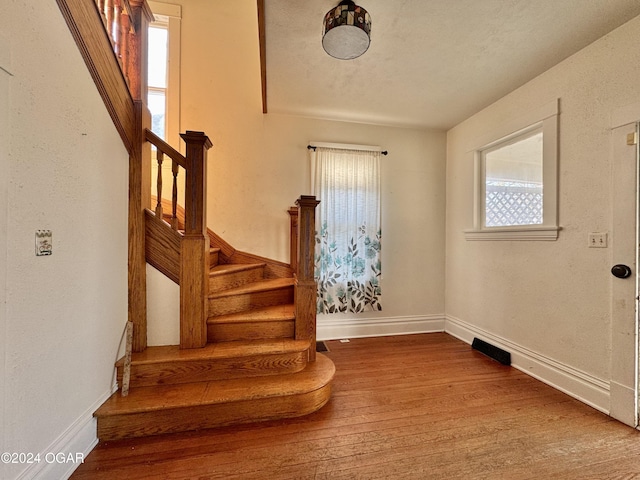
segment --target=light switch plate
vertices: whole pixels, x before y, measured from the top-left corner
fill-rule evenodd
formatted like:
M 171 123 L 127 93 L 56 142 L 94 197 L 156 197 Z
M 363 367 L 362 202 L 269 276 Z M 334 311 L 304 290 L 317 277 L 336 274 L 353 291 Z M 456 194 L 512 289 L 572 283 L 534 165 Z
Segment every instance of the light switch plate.
M 35 236 L 36 256 L 41 256 L 52 255 L 52 230 L 37 230 Z
M 592 232 L 588 236 L 589 248 L 607 248 L 608 244 L 608 237 L 607 233 Z

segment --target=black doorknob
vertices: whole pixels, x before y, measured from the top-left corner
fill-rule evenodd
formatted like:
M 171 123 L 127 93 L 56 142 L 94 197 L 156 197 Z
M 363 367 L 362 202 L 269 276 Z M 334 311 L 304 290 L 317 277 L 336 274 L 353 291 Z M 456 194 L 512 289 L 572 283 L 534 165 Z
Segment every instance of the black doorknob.
M 611 272 L 615 277 L 620 278 L 626 278 L 630 277 L 632 272 L 630 267 L 626 265 L 622 264 L 616 264 L 618 265 L 614 265 L 611 269 Z

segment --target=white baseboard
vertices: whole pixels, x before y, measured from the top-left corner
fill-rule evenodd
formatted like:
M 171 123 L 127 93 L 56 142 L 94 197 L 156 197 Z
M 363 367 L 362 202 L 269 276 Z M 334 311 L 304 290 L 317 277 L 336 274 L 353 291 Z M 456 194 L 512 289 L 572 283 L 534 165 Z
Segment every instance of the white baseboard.
M 636 416 L 636 404 L 637 400 L 634 388 L 626 386 L 614 381 L 610 381 L 610 416 L 627 425 L 634 427 L 634 428 L 638 426 L 638 422 Z
M 323 318 L 319 316 L 317 323 L 317 340 L 323 340 L 398 335 L 425 333 L 443 332 L 445 327 L 445 317 L 443 313 L 436 315 L 411 316 L 345 319 L 334 316 Z
M 113 391 L 109 391 L 104 394 L 39 455 L 40 461 L 32 464 L 18 476 L 15 480 L 54 479 L 67 480 L 97 444 L 97 423 L 92 414 L 112 395 Z M 81 460 L 78 462 L 70 460 Z
M 522 346 L 451 316 L 446 316 L 445 331 L 449 334 L 471 344 L 474 337 L 484 340 L 510 353 L 513 367 L 567 394 L 604 413 L 609 414 L 610 406 L 610 384 L 605 381 L 545 356 L 532 351 Z

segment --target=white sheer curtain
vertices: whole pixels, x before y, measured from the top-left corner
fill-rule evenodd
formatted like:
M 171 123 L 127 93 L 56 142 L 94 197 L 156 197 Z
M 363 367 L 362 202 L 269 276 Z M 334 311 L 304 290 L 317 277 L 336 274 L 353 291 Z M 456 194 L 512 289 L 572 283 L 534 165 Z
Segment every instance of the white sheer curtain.
M 315 274 L 318 285 L 318 313 L 359 312 L 370 310 L 383 310 L 380 301 L 381 249 L 380 166 L 380 151 L 350 150 L 317 147 L 312 156 L 312 180 L 314 194 L 320 201 L 317 211 L 316 225 Z

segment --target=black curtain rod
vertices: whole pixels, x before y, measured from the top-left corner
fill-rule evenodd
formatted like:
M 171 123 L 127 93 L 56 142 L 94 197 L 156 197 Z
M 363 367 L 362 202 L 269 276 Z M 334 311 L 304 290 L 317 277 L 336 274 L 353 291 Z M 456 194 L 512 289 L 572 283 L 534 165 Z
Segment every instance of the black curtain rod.
M 316 150 L 317 146 L 307 145 L 307 149 L 310 150 Z M 380 152 L 383 155 L 388 155 L 388 151 L 385 150 Z

